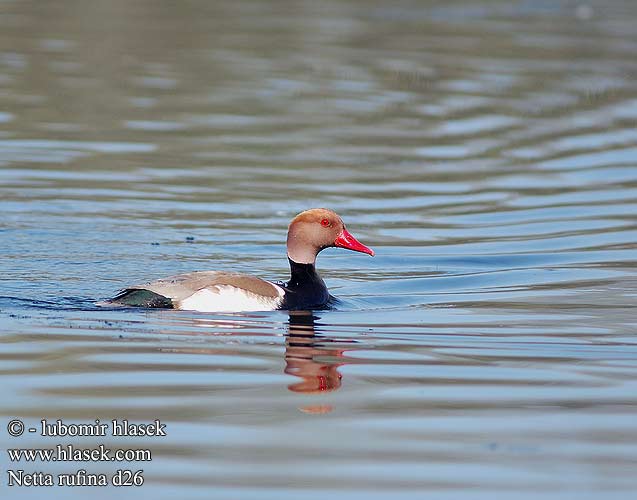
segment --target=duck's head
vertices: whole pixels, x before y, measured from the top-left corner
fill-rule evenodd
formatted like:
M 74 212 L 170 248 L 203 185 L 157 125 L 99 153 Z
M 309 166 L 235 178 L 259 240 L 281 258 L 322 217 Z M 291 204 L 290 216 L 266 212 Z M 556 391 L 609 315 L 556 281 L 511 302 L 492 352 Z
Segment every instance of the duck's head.
M 368 254 L 374 257 L 374 251 L 359 242 L 352 234 L 348 232 L 341 218 L 331 210 L 323 208 L 317 208 L 305 211 L 297 215 L 291 222 L 288 229 L 287 246 L 288 257 L 293 261 L 299 263 L 313 264 L 318 253 L 325 248 L 338 247 Z

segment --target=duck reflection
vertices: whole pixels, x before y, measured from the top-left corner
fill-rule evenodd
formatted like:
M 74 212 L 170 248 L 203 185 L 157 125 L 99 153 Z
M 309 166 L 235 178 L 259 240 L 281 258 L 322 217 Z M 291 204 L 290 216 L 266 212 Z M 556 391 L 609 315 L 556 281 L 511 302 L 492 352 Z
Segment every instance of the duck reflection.
M 341 386 L 342 376 L 337 369 L 346 362 L 344 352 L 352 347 L 336 347 L 346 341 L 321 335 L 317 337 L 317 322 L 320 318 L 311 311 L 289 311 L 289 319 L 285 344 L 285 373 L 299 378 L 301 380 L 287 386 L 289 390 L 297 393 L 318 394 L 338 390 Z M 254 323 L 245 319 L 257 319 L 257 317 L 243 316 L 243 320 L 200 318 L 188 318 L 171 316 L 172 320 L 189 326 L 181 332 L 173 328 L 164 331 L 173 334 L 182 333 L 188 335 L 210 335 L 212 328 L 214 335 L 235 336 L 258 336 L 269 337 L 271 333 L 260 333 L 255 327 Z M 227 355 L 228 351 L 224 349 L 196 348 L 185 348 L 161 348 L 163 352 L 171 352 L 201 354 L 214 354 Z M 320 407 L 316 407 L 312 413 L 322 412 Z M 330 343 L 337 344 L 330 347 Z
M 289 311 L 289 324 L 285 355 L 286 366 L 284 372 L 302 379 L 302 380 L 288 386 L 290 391 L 302 393 L 322 393 L 340 389 L 342 376 L 337 369 L 342 363 L 326 362 L 324 359 L 343 358 L 343 350 L 325 348 L 322 344 L 330 341 L 324 338 L 318 339 L 315 335 L 315 321 L 320 319 L 310 311 Z

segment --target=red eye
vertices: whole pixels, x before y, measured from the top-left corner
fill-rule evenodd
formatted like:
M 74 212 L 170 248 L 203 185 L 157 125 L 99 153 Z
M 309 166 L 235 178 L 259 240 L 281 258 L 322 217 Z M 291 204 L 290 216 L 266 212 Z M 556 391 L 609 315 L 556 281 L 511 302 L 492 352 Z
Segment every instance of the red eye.
M 324 227 L 328 227 L 330 226 L 330 222 L 329 219 L 325 218 L 321 220 L 321 225 Z

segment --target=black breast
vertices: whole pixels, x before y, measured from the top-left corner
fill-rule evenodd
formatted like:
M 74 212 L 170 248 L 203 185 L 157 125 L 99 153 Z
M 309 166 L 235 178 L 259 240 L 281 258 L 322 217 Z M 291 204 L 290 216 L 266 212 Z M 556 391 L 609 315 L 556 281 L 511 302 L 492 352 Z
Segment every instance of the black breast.
M 322 309 L 327 306 L 330 299 L 330 295 L 325 284 L 316 271 L 314 264 L 301 264 L 290 260 L 291 275 L 291 279 L 283 285 L 285 292 L 284 299 L 279 309 L 286 310 L 299 310 Z

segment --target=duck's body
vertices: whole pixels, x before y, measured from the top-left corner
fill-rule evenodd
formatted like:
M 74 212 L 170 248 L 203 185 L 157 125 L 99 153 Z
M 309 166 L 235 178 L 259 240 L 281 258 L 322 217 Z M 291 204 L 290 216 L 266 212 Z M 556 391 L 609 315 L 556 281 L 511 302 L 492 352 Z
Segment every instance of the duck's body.
M 128 288 L 112 300 L 113 303 L 132 306 L 168 308 L 209 312 L 234 312 L 278 309 L 283 301 L 284 289 L 280 286 L 258 278 L 242 274 L 211 271 L 201 271 L 168 277 Z
M 296 216 L 290 225 L 287 243 L 291 277 L 287 283 L 275 283 L 245 274 L 211 271 L 202 271 L 178 275 L 126 288 L 108 303 L 136 307 L 169 308 L 207 312 L 239 312 L 250 311 L 316 309 L 325 308 L 330 300 L 328 289 L 315 268 L 316 255 L 323 249 L 333 245 L 373 255 L 373 251 L 360 243 L 346 230 L 339 216 L 327 209 L 311 209 Z

